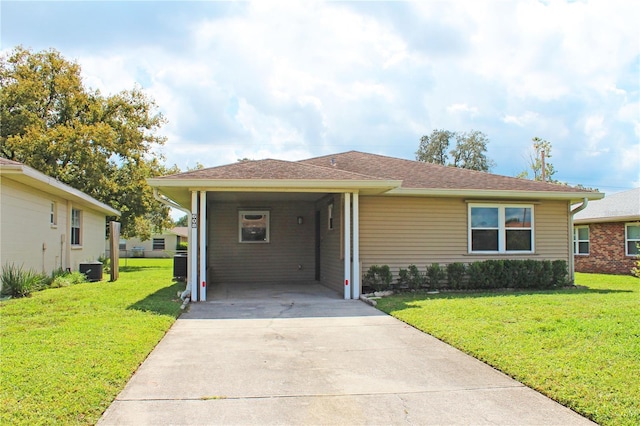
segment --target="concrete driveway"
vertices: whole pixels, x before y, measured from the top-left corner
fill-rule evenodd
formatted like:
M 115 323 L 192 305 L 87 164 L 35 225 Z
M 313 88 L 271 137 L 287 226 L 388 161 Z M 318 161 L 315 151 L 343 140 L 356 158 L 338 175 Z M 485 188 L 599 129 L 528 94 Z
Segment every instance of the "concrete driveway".
M 584 425 L 593 423 L 475 359 L 359 301 L 345 301 L 332 291 L 320 286 L 248 286 L 210 290 L 215 301 L 194 304 L 180 317 L 101 418 L 99 425 L 154 425 L 273 424 L 350 425 L 363 424 Z

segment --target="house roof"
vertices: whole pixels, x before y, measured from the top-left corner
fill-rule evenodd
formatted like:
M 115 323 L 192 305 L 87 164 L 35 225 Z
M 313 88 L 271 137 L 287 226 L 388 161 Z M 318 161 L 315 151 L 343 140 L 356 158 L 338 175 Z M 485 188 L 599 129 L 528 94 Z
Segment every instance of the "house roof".
M 565 186 L 497 175 L 488 173 L 354 151 L 312 158 L 295 162 L 269 159 L 256 161 L 247 161 L 156 178 L 149 180 L 150 185 L 158 188 L 169 197 L 186 206 L 189 201 L 189 190 L 227 191 L 314 192 L 326 192 L 357 191 L 364 195 L 374 194 L 416 196 L 458 196 L 478 198 L 562 199 L 578 201 L 584 198 L 595 199 L 601 198 L 603 194 Z
M 0 175 L 3 179 L 7 178 L 29 186 L 49 194 L 55 195 L 73 202 L 79 205 L 87 207 L 103 213 L 109 216 L 120 216 L 121 213 L 117 210 L 72 187 L 61 182 L 22 163 L 0 157 Z
M 187 227 L 175 227 L 171 229 L 171 232 L 176 235 L 182 237 L 188 237 L 188 232 L 189 228 Z
M 640 188 L 636 188 L 631 190 L 613 194 L 603 199 L 589 202 L 586 208 L 575 215 L 574 219 L 574 223 L 579 224 L 601 222 L 630 221 L 640 220 Z

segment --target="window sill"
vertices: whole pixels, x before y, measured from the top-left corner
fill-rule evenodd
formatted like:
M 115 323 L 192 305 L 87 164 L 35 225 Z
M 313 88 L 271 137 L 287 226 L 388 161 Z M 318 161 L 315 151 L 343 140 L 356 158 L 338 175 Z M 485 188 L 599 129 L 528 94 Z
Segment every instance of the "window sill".
M 84 247 L 81 245 L 71 245 L 71 250 L 80 250 Z
M 50 224 L 50 228 L 52 229 L 56 229 L 59 227 L 55 224 Z

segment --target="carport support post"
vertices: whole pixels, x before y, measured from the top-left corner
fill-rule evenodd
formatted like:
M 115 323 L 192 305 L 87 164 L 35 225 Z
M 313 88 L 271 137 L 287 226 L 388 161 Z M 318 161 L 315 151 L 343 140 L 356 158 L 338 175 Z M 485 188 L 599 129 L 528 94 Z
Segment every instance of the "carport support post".
M 351 202 L 350 197 L 351 193 L 347 192 L 344 195 L 344 267 L 344 299 L 351 299 L 351 288 L 350 284 L 351 272 L 351 253 L 350 240 L 351 236 L 350 227 L 350 206 Z
M 353 299 L 359 299 L 360 295 L 360 277 L 359 250 L 359 194 L 356 192 L 353 193 L 353 261 L 352 291 L 352 295 Z
M 198 213 L 198 191 L 191 191 L 191 219 L 190 236 L 191 236 L 188 247 L 188 254 L 190 262 L 189 278 L 191 290 L 191 300 L 195 302 L 198 300 Z
M 199 301 L 206 301 L 206 191 L 200 191 L 199 220 L 199 238 L 200 268 L 199 279 L 198 281 L 200 285 L 199 296 Z

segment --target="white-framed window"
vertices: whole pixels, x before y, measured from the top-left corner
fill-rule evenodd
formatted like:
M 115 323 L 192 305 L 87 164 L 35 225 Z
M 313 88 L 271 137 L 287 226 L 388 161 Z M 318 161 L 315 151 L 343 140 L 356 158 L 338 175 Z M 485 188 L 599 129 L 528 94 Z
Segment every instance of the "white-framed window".
M 163 238 L 153 238 L 152 243 L 152 249 L 155 250 L 165 250 L 165 239 Z
M 509 205 L 487 204 L 469 204 L 468 211 L 469 222 L 468 249 L 470 253 L 534 253 L 533 205 Z
M 119 250 L 126 250 L 126 239 L 119 239 Z
M 590 251 L 589 242 L 589 226 L 575 226 L 574 229 L 574 254 L 579 255 L 589 255 Z
M 269 211 L 263 210 L 241 210 L 239 213 L 239 243 L 269 243 L 270 239 L 270 215 Z
M 53 201 L 52 201 L 50 205 L 50 225 L 53 227 L 57 226 L 57 202 Z
M 334 209 L 334 205 L 335 204 L 332 203 L 328 204 L 328 230 L 333 230 L 334 228 L 334 212 L 333 214 Z
M 82 234 L 81 230 L 82 224 L 82 211 L 78 209 L 72 209 L 71 214 L 71 229 L 70 227 L 71 235 L 71 245 L 75 245 L 78 246 L 82 244 Z
M 633 223 L 629 223 L 625 224 L 625 234 L 626 256 L 640 256 L 640 222 Z

